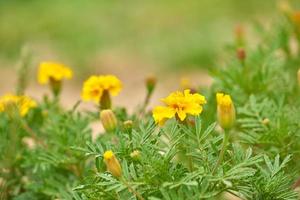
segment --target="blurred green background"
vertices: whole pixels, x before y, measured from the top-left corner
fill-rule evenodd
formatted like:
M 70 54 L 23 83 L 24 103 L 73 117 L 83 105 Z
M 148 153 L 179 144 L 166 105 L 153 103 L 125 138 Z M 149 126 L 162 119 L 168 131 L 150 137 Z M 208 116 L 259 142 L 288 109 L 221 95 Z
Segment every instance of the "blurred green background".
M 208 68 L 214 64 L 216 56 L 222 49 L 225 43 L 233 40 L 232 32 L 236 24 L 243 23 L 249 23 L 254 20 L 270 20 L 276 11 L 277 1 L 271 0 L 154 0 L 129 0 L 125 1 L 107 0 L 0 0 L 0 59 L 6 63 L 14 62 L 19 57 L 21 47 L 25 45 L 29 46 L 35 55 L 42 59 L 58 59 L 64 61 L 84 70 L 92 67 L 99 57 L 108 53 L 117 55 L 113 58 L 118 60 L 118 55 L 122 55 L 122 59 L 127 55 L 137 59 L 139 63 L 149 62 L 153 65 L 176 68 L 197 67 Z

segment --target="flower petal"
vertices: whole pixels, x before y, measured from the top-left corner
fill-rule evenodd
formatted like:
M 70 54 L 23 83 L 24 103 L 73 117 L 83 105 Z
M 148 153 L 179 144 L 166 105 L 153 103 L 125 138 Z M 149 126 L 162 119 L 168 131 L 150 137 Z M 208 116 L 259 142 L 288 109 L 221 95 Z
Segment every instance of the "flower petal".
M 178 109 L 177 112 L 177 114 L 180 120 L 183 121 L 185 120 L 186 116 L 186 112 L 184 110 L 180 109 Z
M 163 125 L 165 121 L 166 120 L 171 118 L 175 116 L 176 111 L 174 109 L 167 107 L 162 106 L 158 106 L 153 109 L 153 117 L 156 123 L 160 123 L 158 124 Z

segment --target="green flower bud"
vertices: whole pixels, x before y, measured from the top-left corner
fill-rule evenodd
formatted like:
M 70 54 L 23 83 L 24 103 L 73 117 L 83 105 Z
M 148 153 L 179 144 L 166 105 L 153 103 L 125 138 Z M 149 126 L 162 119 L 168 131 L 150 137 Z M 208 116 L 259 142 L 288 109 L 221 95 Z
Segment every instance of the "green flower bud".
M 149 76 L 146 80 L 146 84 L 147 92 L 150 94 L 154 91 L 156 84 L 157 81 L 155 77 L 153 76 Z
M 130 155 L 130 157 L 134 160 L 139 160 L 141 155 L 140 156 L 140 151 L 138 150 L 134 150 Z
M 219 125 L 224 129 L 229 129 L 233 127 L 235 123 L 236 118 L 236 114 L 234 106 L 230 96 L 222 93 L 217 93 L 216 97 L 217 99 L 217 116 Z
M 104 110 L 103 109 L 100 113 L 100 119 L 104 128 L 107 132 L 113 132 L 117 127 L 117 119 L 115 115 L 112 110 L 108 109 Z
M 124 122 L 123 121 L 123 126 L 126 131 L 131 132 L 132 130 L 133 124 L 132 120 L 128 120 Z

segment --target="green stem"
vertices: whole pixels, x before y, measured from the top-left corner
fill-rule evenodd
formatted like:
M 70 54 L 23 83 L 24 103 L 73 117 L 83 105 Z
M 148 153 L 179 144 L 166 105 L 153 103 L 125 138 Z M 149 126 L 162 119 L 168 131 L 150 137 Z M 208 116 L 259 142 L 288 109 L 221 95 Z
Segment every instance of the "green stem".
M 52 91 L 54 99 L 54 102 L 57 103 L 59 102 L 59 96 L 61 92 L 62 82 L 60 81 L 58 81 L 54 79 L 50 78 L 50 87 Z
M 224 130 L 224 136 L 222 145 L 221 149 L 217 163 L 214 168 L 212 173 L 214 174 L 218 167 L 219 167 L 223 160 L 227 145 L 229 138 L 228 130 Z
M 191 172 L 194 171 L 193 163 L 193 159 L 192 156 L 188 156 L 188 158 L 189 168 Z
M 140 193 L 139 193 L 132 187 L 131 186 L 124 177 L 121 177 L 120 179 L 121 183 L 122 181 L 124 185 L 128 188 L 129 192 L 131 192 L 135 197 L 136 195 L 136 198 L 140 200 L 144 200 L 144 199 L 141 195 Z
M 152 94 L 152 91 L 148 92 L 150 91 L 148 91 L 143 104 L 141 108 L 140 107 L 139 115 L 140 113 L 140 118 L 142 118 L 142 116 L 146 113 L 146 109 L 149 104 Z
M 102 96 L 100 100 L 100 110 L 109 109 L 111 109 L 111 100 L 110 95 L 108 90 L 104 90 Z

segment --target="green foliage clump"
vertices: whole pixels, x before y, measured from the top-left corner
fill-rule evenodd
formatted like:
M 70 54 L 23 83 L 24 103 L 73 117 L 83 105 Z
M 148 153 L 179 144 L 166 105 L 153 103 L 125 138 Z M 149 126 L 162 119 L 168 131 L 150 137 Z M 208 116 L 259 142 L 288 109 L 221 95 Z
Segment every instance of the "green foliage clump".
M 0 113 L 0 199 L 73 199 L 77 200 L 116 199 L 144 199 L 155 200 L 164 199 L 168 200 L 179 199 L 226 199 L 228 194 L 247 200 L 295 200 L 300 198 L 295 190 L 299 185 L 300 115 L 299 104 L 300 87 L 297 81 L 297 71 L 300 63 L 299 56 L 292 55 L 288 43 L 295 33 L 291 22 L 284 18 L 282 23 L 276 24 L 269 30 L 261 31 L 261 42 L 255 49 L 251 49 L 244 44 L 232 44 L 228 51 L 228 61 L 225 67 L 216 69 L 212 72 L 216 81 L 206 93 L 208 103 L 200 116 L 190 117 L 184 122 L 174 119 L 170 120 L 162 127 L 156 125 L 150 113 L 145 111 L 146 105 L 133 114 L 128 116 L 125 108 L 113 108 L 118 123 L 111 133 L 105 132 L 92 139 L 91 123 L 100 123 L 99 112 L 86 112 L 78 110 L 79 102 L 70 110 L 63 109 L 59 104 L 58 97 L 53 100 L 46 97 L 24 117 L 6 112 Z M 223 130 L 216 122 L 216 111 L 215 92 L 223 91 L 232 97 L 237 114 L 235 126 L 229 130 Z M 114 152 L 115 161 L 120 163 L 122 176 L 116 177 L 107 168 L 103 154 L 108 150 Z M 245 52 L 245 57 L 235 57 L 235 51 L 242 48 Z M 122 125 L 125 120 L 132 120 L 128 125 Z M 152 93 L 152 89 L 145 102 L 149 102 Z

